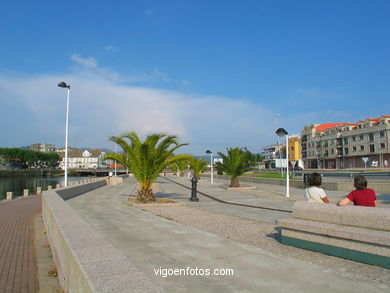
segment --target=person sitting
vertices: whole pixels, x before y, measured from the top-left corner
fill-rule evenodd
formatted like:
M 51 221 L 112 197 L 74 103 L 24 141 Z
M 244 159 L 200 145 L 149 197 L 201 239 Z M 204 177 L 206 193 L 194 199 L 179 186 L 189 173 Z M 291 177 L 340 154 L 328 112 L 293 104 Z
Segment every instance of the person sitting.
M 329 203 L 329 200 L 326 195 L 325 191 L 321 188 L 318 187 L 322 184 L 322 179 L 320 174 L 316 173 L 312 173 L 309 177 L 308 184 L 309 182 L 309 187 L 304 190 L 304 195 L 307 201 L 310 202 L 314 202 Z
M 369 188 L 367 188 L 367 181 L 365 177 L 361 175 L 358 175 L 354 177 L 354 185 L 356 189 L 348 194 L 344 199 L 340 200 L 337 204 L 339 206 L 343 206 L 348 205 L 351 201 L 357 206 L 366 206 L 375 207 L 376 195 L 374 190 Z

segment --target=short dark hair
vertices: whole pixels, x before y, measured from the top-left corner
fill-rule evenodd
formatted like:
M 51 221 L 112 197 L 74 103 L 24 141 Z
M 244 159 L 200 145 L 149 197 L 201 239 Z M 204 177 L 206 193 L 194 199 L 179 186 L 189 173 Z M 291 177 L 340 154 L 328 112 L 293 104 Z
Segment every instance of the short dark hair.
M 367 188 L 367 181 L 365 177 L 361 175 L 358 175 L 354 177 L 354 185 L 356 189 L 361 190 Z
M 318 173 L 314 173 L 310 174 L 308 182 L 309 184 L 309 186 L 320 186 L 322 183 L 322 178 L 320 174 Z

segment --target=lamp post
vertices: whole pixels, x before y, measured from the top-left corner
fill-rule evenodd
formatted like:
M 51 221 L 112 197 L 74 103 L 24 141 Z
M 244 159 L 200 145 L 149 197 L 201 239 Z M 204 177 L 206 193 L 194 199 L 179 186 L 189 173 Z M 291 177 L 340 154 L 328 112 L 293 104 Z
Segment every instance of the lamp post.
M 116 167 L 117 163 L 115 159 L 114 161 L 114 175 L 116 178 L 117 174 L 117 165 Z M 115 142 L 114 148 L 115 156 L 116 154 L 116 144 Z
M 279 135 L 277 138 L 277 147 L 279 154 L 279 156 L 280 162 L 282 158 L 281 149 L 279 145 Z M 279 117 L 282 115 L 278 113 L 279 114 L 274 114 L 275 119 L 275 123 L 277 130 L 278 128 L 278 117 Z M 283 167 L 280 168 L 280 169 L 282 177 L 283 177 Z
M 64 82 L 60 82 L 59 84 L 58 82 L 58 86 L 62 88 L 67 88 L 67 99 L 66 118 L 65 137 L 65 182 L 64 184 L 66 188 L 68 185 L 68 122 L 69 110 L 70 90 L 70 85 L 68 85 Z
M 276 133 L 278 136 L 279 137 L 286 136 L 286 159 L 287 163 L 286 174 L 286 193 L 285 197 L 289 197 L 289 173 L 288 166 L 289 168 L 288 161 L 288 132 L 283 128 L 278 128 L 276 132 Z
M 210 158 L 211 174 L 211 184 L 213 184 L 213 158 L 212 153 L 209 149 L 208 151 L 207 149 L 206 154 L 210 154 Z

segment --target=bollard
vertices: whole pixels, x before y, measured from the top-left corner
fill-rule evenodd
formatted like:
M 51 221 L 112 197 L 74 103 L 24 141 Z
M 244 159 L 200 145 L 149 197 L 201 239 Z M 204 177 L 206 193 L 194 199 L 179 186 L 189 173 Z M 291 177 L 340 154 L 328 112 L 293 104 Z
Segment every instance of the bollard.
M 199 200 L 199 198 L 197 198 L 197 183 L 198 181 L 196 177 L 194 176 L 191 181 L 192 183 L 191 196 L 190 201 L 194 201 L 198 202 Z
M 37 187 L 36 195 L 40 195 L 42 192 L 42 188 L 41 187 Z
M 28 189 L 24 189 L 23 191 L 23 195 L 24 197 L 28 197 L 29 193 L 29 190 Z
M 13 192 L 6 192 L 6 199 L 8 200 L 12 200 L 13 198 Z
M 61 187 L 61 185 L 60 184 L 56 184 L 56 189 L 62 188 Z
M 48 185 L 47 190 L 51 190 L 52 188 L 52 186 L 50 185 Z

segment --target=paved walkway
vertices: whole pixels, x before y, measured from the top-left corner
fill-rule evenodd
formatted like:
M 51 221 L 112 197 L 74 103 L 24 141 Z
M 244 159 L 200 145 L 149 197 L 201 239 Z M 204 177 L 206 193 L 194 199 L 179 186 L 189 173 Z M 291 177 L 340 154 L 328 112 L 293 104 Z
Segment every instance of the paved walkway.
M 28 198 L 14 200 L 10 202 L 2 202 L 0 205 L 0 293 L 33 293 L 38 292 L 37 267 L 34 243 L 34 232 L 33 224 L 34 216 L 41 212 L 41 196 L 32 196 Z
M 186 206 L 150 211 L 163 217 L 158 217 L 151 213 L 124 204 L 135 183 L 133 179 L 127 179 L 123 184 L 116 186 L 106 186 L 68 201 L 88 222 L 125 254 L 143 271 L 169 292 L 319 292 L 388 292 L 390 287 L 389 272 L 388 270 L 281 245 L 273 236 L 276 218 L 280 216 L 272 212 L 231 206 L 212 202 L 201 196 L 199 204 L 188 201 L 191 192 L 161 179 L 161 187 L 174 199 L 185 202 Z M 274 206 L 287 207 L 292 205 L 293 200 L 280 200 L 249 194 L 226 191 L 216 186 L 201 183 L 199 187 L 202 191 L 231 200 L 244 200 L 257 204 L 268 204 Z M 232 268 L 235 276 L 166 276 L 156 275 L 155 271 L 167 269 L 186 269 L 187 267 L 209 269 Z

